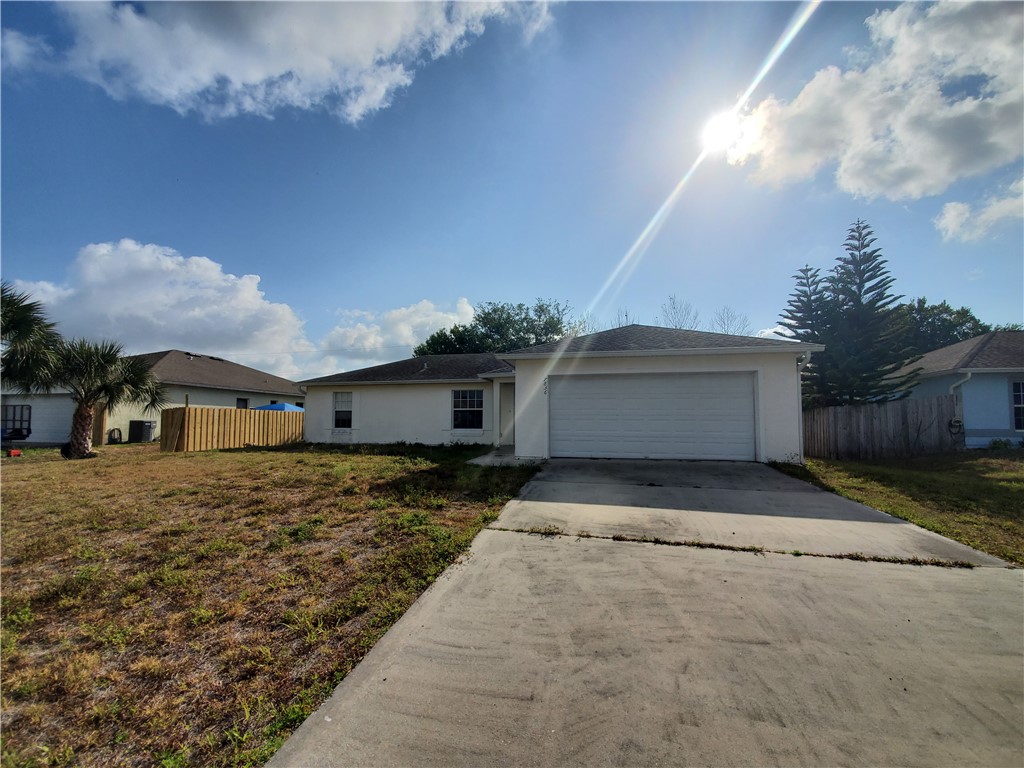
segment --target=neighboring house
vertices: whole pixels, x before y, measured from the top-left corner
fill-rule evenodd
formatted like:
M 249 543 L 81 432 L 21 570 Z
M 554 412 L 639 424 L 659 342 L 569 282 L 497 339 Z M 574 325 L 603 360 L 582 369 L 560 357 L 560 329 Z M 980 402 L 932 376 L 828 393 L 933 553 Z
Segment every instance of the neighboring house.
M 309 442 L 378 443 L 401 441 L 434 444 L 461 442 L 514 447 L 515 456 L 526 458 L 575 457 L 801 461 L 802 425 L 799 368 L 820 345 L 636 325 L 632 325 L 503 354 L 429 355 L 301 382 L 307 387 L 305 437 Z
M 993 440 L 1009 440 L 1015 443 L 1024 439 L 1024 331 L 995 331 L 929 352 L 907 368 L 922 368 L 920 382 L 911 392 L 910 397 L 921 398 L 960 393 L 962 400 L 964 436 L 967 448 L 987 447 Z
M 304 393 L 301 387 L 291 381 L 217 357 L 174 350 L 137 355 L 148 361 L 156 378 L 164 385 L 169 402 L 166 407 L 193 406 L 247 408 L 274 403 L 287 403 L 301 406 L 304 402 Z M 60 444 L 68 440 L 74 406 L 69 394 L 57 392 L 49 395 L 22 396 L 4 392 L 3 397 L 3 421 L 5 426 L 25 414 L 24 406 L 31 406 L 31 434 L 26 443 Z M 158 439 L 160 430 L 160 413 L 133 406 L 117 408 L 113 412 L 97 414 L 94 432 L 94 443 L 108 443 L 111 432 L 118 429 L 123 442 L 141 434 L 150 439 Z M 140 429 L 139 421 L 145 426 L 153 422 L 154 429 Z

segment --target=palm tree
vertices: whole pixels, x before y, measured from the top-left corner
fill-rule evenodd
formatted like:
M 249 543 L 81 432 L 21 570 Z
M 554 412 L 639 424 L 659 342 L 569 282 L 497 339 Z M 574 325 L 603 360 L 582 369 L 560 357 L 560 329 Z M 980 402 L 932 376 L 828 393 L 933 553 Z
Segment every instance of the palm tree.
M 140 357 L 124 357 L 122 345 L 111 341 L 94 342 L 84 339 L 74 339 L 60 344 L 55 365 L 47 381 L 35 382 L 34 391 L 48 391 L 58 387 L 69 392 L 75 404 L 70 437 L 69 458 L 85 458 L 91 454 L 93 422 L 97 407 L 112 409 L 122 405 L 142 405 L 149 409 L 157 409 L 168 402 L 163 386 L 154 378 L 149 364 Z
M 15 290 L 11 283 L 4 281 L 0 284 L 0 343 L 2 350 L 0 365 L 5 385 L 17 391 L 27 391 L 50 377 L 56 358 L 56 351 L 60 344 L 60 337 L 55 328 L 55 324 L 48 320 L 40 302 L 32 301 L 29 295 Z

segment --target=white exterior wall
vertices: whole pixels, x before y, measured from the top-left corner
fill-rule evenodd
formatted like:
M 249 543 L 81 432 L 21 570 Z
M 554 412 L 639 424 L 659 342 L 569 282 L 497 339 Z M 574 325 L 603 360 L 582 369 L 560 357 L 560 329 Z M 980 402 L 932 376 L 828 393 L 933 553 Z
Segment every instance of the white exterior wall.
M 69 394 L 31 395 L 21 395 L 4 393 L 0 399 L 4 405 L 32 405 L 31 424 L 32 433 L 25 444 L 64 444 L 69 439 L 75 406 Z
M 802 461 L 802 419 L 799 376 L 795 355 L 784 353 L 735 354 L 621 357 L 564 359 L 553 364 L 548 360 L 516 360 L 516 456 L 547 459 L 550 455 L 549 438 L 549 407 L 545 384 L 546 377 L 553 375 L 589 375 L 606 374 L 752 372 L 755 377 L 755 425 L 756 457 L 758 461 Z
M 435 445 L 454 443 L 494 444 L 497 436 L 493 391 L 494 385 L 488 381 L 477 382 L 308 386 L 305 404 L 304 437 L 307 442 L 322 443 L 358 443 L 381 444 L 401 442 Z M 452 430 L 452 390 L 475 389 L 483 391 L 483 428 L 479 430 Z M 334 392 L 352 392 L 352 429 L 334 429 Z

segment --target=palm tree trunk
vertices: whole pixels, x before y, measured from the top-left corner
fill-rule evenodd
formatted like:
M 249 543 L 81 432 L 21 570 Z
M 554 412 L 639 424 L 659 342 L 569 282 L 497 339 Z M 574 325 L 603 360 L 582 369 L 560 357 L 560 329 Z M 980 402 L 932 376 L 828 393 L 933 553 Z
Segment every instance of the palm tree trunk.
M 92 448 L 92 434 L 94 418 L 94 408 L 93 404 L 78 403 L 73 415 L 72 428 L 70 438 L 70 458 L 79 459 L 88 457 Z

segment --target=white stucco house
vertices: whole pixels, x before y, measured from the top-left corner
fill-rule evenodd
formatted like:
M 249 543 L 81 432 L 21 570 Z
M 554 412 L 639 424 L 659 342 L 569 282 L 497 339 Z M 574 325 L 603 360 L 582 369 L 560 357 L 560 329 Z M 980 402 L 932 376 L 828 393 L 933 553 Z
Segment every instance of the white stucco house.
M 910 398 L 921 398 L 957 393 L 961 395 L 965 443 L 968 448 L 985 448 L 994 440 L 1009 440 L 1015 444 L 1024 439 L 1024 331 L 995 331 L 930 352 L 907 368 L 921 368 L 919 384 L 911 391 Z
M 169 401 L 166 407 L 190 406 L 248 408 L 279 402 L 302 406 L 305 397 L 303 389 L 291 381 L 217 357 L 176 350 L 167 350 L 135 356 L 149 361 L 154 377 L 164 385 Z M 28 420 L 31 433 L 24 443 L 43 445 L 62 444 L 68 440 L 74 408 L 70 395 L 65 392 L 28 396 L 4 391 L 2 397 L 2 422 L 7 434 Z M 160 414 L 133 406 L 97 414 L 94 429 L 94 445 L 108 442 L 112 433 L 119 434 L 122 441 L 128 441 L 132 430 L 132 422 L 155 422 L 155 429 L 147 435 L 153 439 L 159 439 Z
M 318 443 L 383 443 L 400 441 L 439 444 L 458 442 L 508 446 L 521 458 L 567 457 L 802 461 L 800 368 L 821 345 L 637 325 L 631 325 L 502 354 L 430 355 L 304 381 L 306 393 L 305 440 Z

